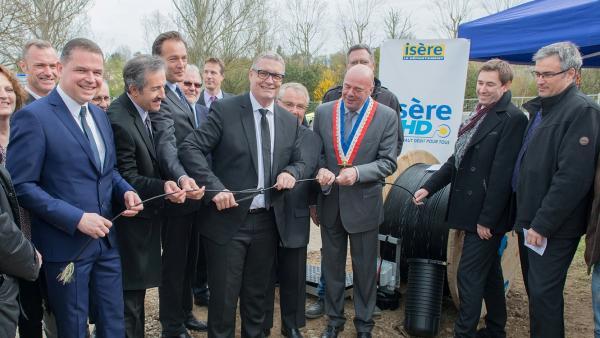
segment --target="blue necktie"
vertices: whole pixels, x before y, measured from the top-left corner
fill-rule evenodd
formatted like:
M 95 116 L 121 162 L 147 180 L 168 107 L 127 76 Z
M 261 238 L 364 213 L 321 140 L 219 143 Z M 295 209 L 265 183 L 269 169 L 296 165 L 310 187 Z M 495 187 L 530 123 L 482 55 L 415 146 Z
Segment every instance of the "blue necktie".
M 513 172 L 511 184 L 513 191 L 516 191 L 517 184 L 520 173 L 520 168 L 523 157 L 528 147 L 528 144 L 531 140 L 536 130 L 540 124 L 542 119 L 542 114 L 541 110 L 536 113 L 536 115 L 528 130 L 517 158 Z
M 87 110 L 86 106 L 81 106 L 80 113 L 80 118 L 83 131 L 89 142 L 97 168 L 101 171 L 101 163 L 98 149 L 91 130 L 86 120 Z

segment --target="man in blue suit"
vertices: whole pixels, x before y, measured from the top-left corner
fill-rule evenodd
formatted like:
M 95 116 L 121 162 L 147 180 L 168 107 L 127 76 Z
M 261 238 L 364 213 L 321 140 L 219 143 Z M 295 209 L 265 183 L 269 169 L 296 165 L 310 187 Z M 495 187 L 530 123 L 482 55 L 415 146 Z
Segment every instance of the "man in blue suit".
M 7 156 L 7 167 L 13 177 L 19 203 L 31 212 L 33 241 L 45 258 L 46 274 L 50 308 L 56 316 L 59 338 L 84 338 L 87 332 L 88 301 L 91 294 L 95 302 L 97 337 L 124 337 L 124 330 L 121 267 L 115 236 L 110 219 L 122 209 L 127 209 L 122 216 L 133 216 L 143 209 L 138 196 L 115 168 L 115 148 L 110 123 L 104 112 L 94 105 L 88 104 L 102 84 L 103 56 L 101 49 L 91 40 L 78 38 L 70 41 L 64 46 L 58 68 L 61 78 L 60 84 L 49 95 L 34 102 L 15 114 L 12 122 L 10 144 Z M 64 285 L 55 278 L 69 262 L 75 260 L 74 280 Z M 84 247 L 91 236 L 93 240 L 90 245 Z

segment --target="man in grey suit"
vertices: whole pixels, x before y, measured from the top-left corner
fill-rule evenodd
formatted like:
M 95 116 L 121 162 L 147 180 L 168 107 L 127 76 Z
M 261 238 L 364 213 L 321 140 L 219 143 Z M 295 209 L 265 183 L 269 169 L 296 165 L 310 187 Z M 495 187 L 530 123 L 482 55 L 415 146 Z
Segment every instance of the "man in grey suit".
M 198 237 L 198 232 L 195 222 L 200 205 L 198 201 L 188 200 L 183 205 L 169 206 L 166 221 L 162 233 L 163 254 L 162 259 L 162 277 L 159 292 L 160 318 L 163 338 L 178 337 L 182 338 L 189 337 L 188 329 L 196 331 L 206 331 L 206 324 L 196 319 L 192 313 L 193 308 L 191 286 L 196 264 Z M 166 66 L 166 74 L 165 97 L 158 112 L 149 112 L 154 132 L 154 139 L 159 165 L 166 178 L 176 181 L 183 190 L 197 190 L 187 194 L 188 199 L 197 199 L 202 195 L 197 195 L 199 189 L 194 180 L 189 177 L 178 159 L 176 146 L 198 126 L 198 120 L 178 84 L 183 81 L 187 63 L 187 47 L 179 32 L 171 31 L 160 34 L 155 40 L 152 47 L 152 54 L 162 58 Z
M 275 282 L 279 281 L 281 320 L 281 334 L 286 337 L 303 337 L 298 328 L 305 327 L 305 320 L 304 311 L 306 295 L 306 262 L 310 228 L 309 207 L 309 198 L 314 197 L 317 186 L 314 182 L 304 182 L 297 185 L 292 190 L 284 192 L 285 222 L 278 223 L 278 229 L 280 241 L 277 250 L 276 264 L 273 273 L 267 296 L 266 316 L 263 326 L 265 335 L 269 335 L 273 322 Z M 304 123 L 304 118 L 309 102 L 309 95 L 307 89 L 300 83 L 290 82 L 281 86 L 278 97 L 277 103 L 295 115 L 300 126 L 301 135 L 300 142 L 300 151 L 305 162 L 304 179 L 314 178 L 321 152 L 321 141 Z
M 371 337 L 371 331 L 374 324 L 372 317 L 376 299 L 376 268 L 378 227 L 383 220 L 382 186 L 379 182 L 396 170 L 398 127 L 398 116 L 396 112 L 369 97 L 373 89 L 374 73 L 368 66 L 356 65 L 347 71 L 343 82 L 342 98 L 317 107 L 313 128 L 322 141 L 324 154 L 317 177 L 323 193 L 318 196 L 318 208 L 323 246 L 323 267 L 325 271 L 326 285 L 325 308 L 329 318 L 328 326 L 322 334 L 324 338 L 337 337 L 345 325 L 344 308 L 345 264 L 347 242 L 350 237 L 353 274 L 355 316 L 354 323 L 358 337 Z
M 198 103 L 210 109 L 212 103 L 220 99 L 234 96 L 221 90 L 221 86 L 224 76 L 225 67 L 222 59 L 211 57 L 205 60 L 202 73 L 202 80 L 205 88 L 201 91 Z

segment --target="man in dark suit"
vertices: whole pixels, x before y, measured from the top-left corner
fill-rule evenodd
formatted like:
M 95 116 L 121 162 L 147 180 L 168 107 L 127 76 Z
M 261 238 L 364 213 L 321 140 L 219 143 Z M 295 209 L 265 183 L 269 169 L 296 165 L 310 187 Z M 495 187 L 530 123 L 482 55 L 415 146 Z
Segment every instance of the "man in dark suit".
M 506 337 L 505 326 L 507 318 L 504 290 L 504 280 L 501 267 L 501 256 L 497 254 L 504 234 L 512 228 L 514 220 L 509 217 L 509 210 L 512 193 L 510 184 L 512 172 L 527 122 L 527 118 L 511 101 L 510 87 L 513 75 L 510 65 L 496 58 L 485 63 L 479 70 L 476 87 L 478 105 L 461 126 L 454 153 L 448 160 L 415 194 L 415 202 L 419 204 L 426 197 L 433 194 L 451 183 L 451 191 L 447 214 L 448 224 L 453 228 L 464 231 L 463 249 L 458 268 L 459 312 L 454 328 L 454 337 Z M 483 298 L 487 307 L 486 327 L 477 333 Z
M 205 60 L 202 73 L 202 78 L 204 86 L 199 98 L 198 103 L 209 108 L 214 101 L 233 96 L 233 95 L 222 91 L 221 88 L 222 81 L 224 80 L 224 69 L 225 67 L 223 61 L 218 58 L 212 57 Z
M 160 319 L 163 337 L 188 337 L 187 329 L 198 331 L 206 331 L 206 324 L 195 318 L 192 312 L 193 305 L 191 288 L 196 264 L 198 241 L 198 230 L 194 223 L 200 204 L 197 200 L 202 196 L 202 192 L 193 180 L 186 173 L 177 157 L 177 145 L 198 126 L 198 115 L 195 115 L 178 83 L 183 82 L 187 61 L 187 47 L 179 32 L 171 31 L 159 35 L 155 40 L 152 47 L 152 54 L 163 59 L 166 66 L 166 74 L 165 97 L 158 112 L 149 112 L 153 126 L 156 151 L 161 169 L 168 179 L 175 180 L 183 190 L 192 191 L 187 193 L 188 200 L 184 205 L 168 207 L 166 220 L 162 235 L 163 254 L 162 259 L 162 281 L 159 290 Z
M 26 104 L 48 95 L 56 85 L 58 78 L 58 73 L 57 69 L 58 59 L 57 53 L 49 42 L 36 39 L 27 42 L 23 48 L 22 58 L 19 62 L 19 66 L 23 72 L 27 74 L 27 83 L 24 87 L 28 94 Z M 44 312 L 45 292 L 43 266 L 39 277 L 36 281 L 19 280 L 21 306 L 23 310 L 19 318 L 19 333 L 20 337 L 42 338 L 42 318 L 44 322 L 44 333 L 49 338 L 56 338 L 56 326 L 54 317 L 48 310 L 47 303 Z M 27 209 L 22 211 L 27 214 Z M 25 220 L 30 218 L 26 215 Z
M 238 198 L 230 191 L 209 192 L 205 201 L 208 207 L 202 218 L 201 230 L 207 255 L 209 284 L 211 289 L 209 308 L 209 337 L 234 337 L 237 302 L 239 298 L 243 337 L 261 337 L 264 317 L 265 295 L 272 270 L 277 242 L 277 223 L 286 222 L 281 189 L 292 189 L 297 179 L 304 176 L 304 164 L 298 147 L 299 129 L 296 117 L 273 102 L 284 76 L 285 66 L 283 59 L 275 52 L 266 52 L 255 59 L 249 72 L 250 93 L 213 102 L 207 122 L 181 143 L 179 156 L 187 171 L 209 189 L 234 191 L 275 187 L 256 195 L 244 195 L 252 198 Z M 210 154 L 212 158 L 212 168 L 208 164 L 205 157 Z
M 139 55 L 128 61 L 124 66 L 123 75 L 126 91 L 110 105 L 107 113 L 110 119 L 114 133 L 117 156 L 117 165 L 122 176 L 133 186 L 143 199 L 166 193 L 175 193 L 167 197 L 172 203 L 183 203 L 186 193 L 180 189 L 174 181 L 162 179 L 154 146 L 150 119 L 148 115 L 148 111 L 158 111 L 164 96 L 165 73 L 163 60 L 155 56 Z M 146 209 L 133 218 L 119 219 L 116 223 L 118 228 L 117 237 L 119 243 L 123 273 L 123 280 L 126 338 L 144 338 L 144 302 L 146 289 L 159 286 L 160 282 L 161 251 L 160 242 L 164 200 L 160 199 L 146 204 Z
M 382 186 L 379 182 L 394 172 L 396 165 L 399 117 L 396 112 L 370 98 L 373 87 L 374 72 L 366 65 L 356 65 L 348 70 L 344 79 L 342 99 L 321 105 L 317 108 L 313 124 L 314 132 L 322 139 L 324 155 L 317 176 L 323 191 L 319 196 L 318 209 L 323 245 L 323 266 L 326 284 L 325 307 L 329 320 L 328 326 L 323 333 L 323 338 L 336 337 L 345 324 L 344 309 L 345 263 L 348 236 L 350 243 L 353 271 L 355 317 L 354 322 L 358 337 L 370 337 L 374 322 L 372 318 L 376 297 L 376 271 L 378 227 L 383 220 L 383 201 L 381 197 Z
M 188 63 L 183 81 L 180 84 L 195 116 L 197 116 L 199 126 L 207 121 L 209 108 L 199 103 L 201 92 L 202 82 L 200 72 L 197 66 Z M 198 246 L 198 251 L 196 271 L 192 281 L 192 288 L 194 303 L 199 306 L 208 306 L 210 295 L 208 285 L 207 269 L 205 252 L 201 237 L 199 237 Z M 210 165 L 210 157 L 209 162 Z
M 32 239 L 44 257 L 46 280 L 51 309 L 56 317 L 59 338 L 83 337 L 87 334 L 88 300 L 91 293 L 95 303 L 97 334 L 102 337 L 124 337 L 121 267 L 115 235 L 110 219 L 122 208 L 127 208 L 122 216 L 133 216 L 143 209 L 138 196 L 117 171 L 112 130 L 105 113 L 93 105 L 87 105 L 102 83 L 103 55 L 99 47 L 90 40 L 78 38 L 68 42 L 63 49 L 58 69 L 61 76 L 60 85 L 47 96 L 34 102 L 15 114 L 12 123 L 10 144 L 7 156 L 7 167 L 12 174 L 19 201 L 32 215 Z M 74 260 L 74 281 L 63 284 L 56 279 L 68 262 Z M 113 210 L 112 202 L 121 203 L 117 210 Z M 91 236 L 94 240 L 85 246 Z
M 22 60 L 18 63 L 23 72 L 27 74 L 27 82 L 25 89 L 28 93 L 27 103 L 31 103 L 35 100 L 48 95 L 54 88 L 58 80 L 58 76 L 57 65 L 59 60 L 56 52 L 50 43 L 46 41 L 37 39 L 26 42 L 23 51 Z
M 266 335 L 268 336 L 273 322 L 275 282 L 279 282 L 280 305 L 282 326 L 281 335 L 288 337 L 302 337 L 299 328 L 304 327 L 306 319 L 304 313 L 306 294 L 306 264 L 307 246 L 309 239 L 310 220 L 308 207 L 310 195 L 314 190 L 313 182 L 304 182 L 296 185 L 294 189 L 284 192 L 285 222 L 278 223 L 278 231 L 280 240 L 277 249 L 276 263 L 271 283 L 267 294 L 266 317 L 263 326 Z M 309 102 L 309 95 L 307 90 L 302 84 L 291 82 L 282 85 L 278 96 L 277 103 L 295 115 L 301 130 L 300 146 L 302 157 L 305 161 L 305 171 L 302 179 L 314 178 L 316 171 L 321 151 L 321 140 L 309 129 L 303 125 L 305 115 Z

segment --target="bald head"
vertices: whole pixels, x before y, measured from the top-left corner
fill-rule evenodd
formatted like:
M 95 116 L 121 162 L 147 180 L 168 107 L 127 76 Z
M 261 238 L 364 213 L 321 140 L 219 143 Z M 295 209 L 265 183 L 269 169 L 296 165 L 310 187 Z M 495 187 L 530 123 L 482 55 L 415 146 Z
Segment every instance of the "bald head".
M 348 69 L 345 76 L 342 91 L 342 98 L 347 109 L 351 111 L 358 111 L 372 93 L 374 85 L 374 74 L 372 69 L 365 65 L 359 64 Z

